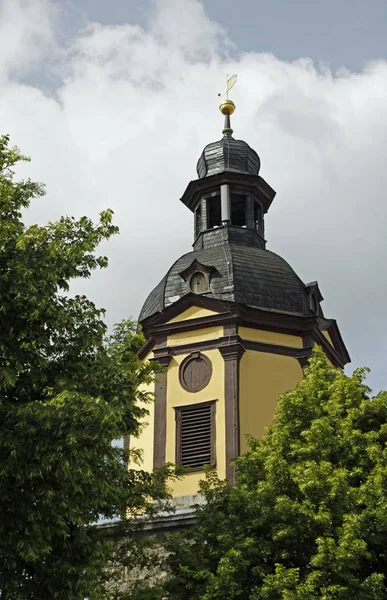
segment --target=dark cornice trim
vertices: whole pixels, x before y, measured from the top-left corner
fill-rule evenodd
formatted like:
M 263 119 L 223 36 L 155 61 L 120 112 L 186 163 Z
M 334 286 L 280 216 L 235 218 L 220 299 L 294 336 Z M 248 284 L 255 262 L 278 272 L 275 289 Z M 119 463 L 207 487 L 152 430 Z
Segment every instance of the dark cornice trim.
M 242 355 L 245 350 L 249 350 L 293 357 L 299 360 L 310 357 L 313 346 L 313 341 L 309 346 L 305 346 L 301 348 L 253 341 L 242 339 L 237 333 L 219 338 L 197 342 L 190 342 L 182 345 L 170 346 L 160 350 L 160 356 L 177 356 L 199 351 L 202 352 L 217 349 L 221 352 L 222 356 L 226 359 L 234 354 Z M 156 356 L 153 360 L 158 360 Z
M 229 171 L 224 171 L 206 177 L 190 181 L 185 191 L 180 199 L 182 203 L 186 205 L 191 211 L 193 211 L 200 197 L 204 193 L 216 190 L 224 183 L 228 183 L 232 185 L 238 185 L 242 188 L 252 191 L 260 198 L 265 213 L 267 212 L 276 194 L 274 190 L 261 176 Z
M 325 337 L 320 330 L 316 328 L 313 332 L 313 338 L 316 343 L 320 345 L 329 359 L 332 363 L 332 364 L 341 368 L 344 368 L 345 364 L 344 359 L 339 353 L 329 342 Z
M 226 343 L 223 337 L 223 342 L 218 346 L 219 350 L 223 357 L 225 361 L 237 359 L 239 361 L 245 351 L 245 348 L 243 343 L 239 336 L 235 336 L 233 340 L 230 343 L 230 338 L 226 338 Z
M 330 324 L 327 331 L 332 341 L 332 343 L 335 348 L 343 358 L 344 362 L 344 365 L 351 362 L 349 354 L 343 340 L 339 329 L 336 320 L 330 319 Z
M 141 360 L 144 360 L 147 356 L 152 350 L 155 344 L 155 342 L 153 338 L 152 337 L 147 340 L 147 341 L 143 347 L 139 350 L 138 355 Z
M 156 362 L 160 364 L 163 368 L 167 368 L 169 365 L 172 355 L 169 348 L 165 346 L 165 347 L 155 349 L 153 358 L 151 360 Z
M 317 322 L 317 317 L 313 316 L 309 317 L 294 314 L 277 312 L 254 308 L 231 302 L 221 301 L 193 294 L 188 294 L 166 309 L 162 313 L 158 313 L 146 320 L 142 324 L 146 337 L 149 337 L 150 333 L 165 334 L 169 335 L 188 330 L 199 329 L 204 327 L 220 325 L 237 320 L 239 325 L 250 326 L 259 326 L 259 328 L 286 333 L 293 331 L 295 335 L 300 335 L 304 332 L 313 329 Z M 195 306 L 213 311 L 218 314 L 169 323 L 169 321 L 191 306 Z
M 243 345 L 246 350 L 253 350 L 259 352 L 270 353 L 280 355 L 287 356 L 295 358 L 299 360 L 305 357 L 310 357 L 313 346 L 307 346 L 300 348 L 288 346 L 272 344 L 268 343 L 245 340 L 242 340 Z
M 155 344 L 154 340 L 159 340 L 173 334 L 216 326 L 222 326 L 226 330 L 231 331 L 239 326 L 242 326 L 302 337 L 304 341 L 304 346 L 311 347 L 315 341 L 322 347 L 333 364 L 342 368 L 349 362 L 350 358 L 339 331 L 336 321 L 313 316 L 308 317 L 253 308 L 231 302 L 221 301 L 193 294 L 188 294 L 166 309 L 162 313 L 158 313 L 143 322 L 143 327 L 148 343 L 140 353 L 141 358 Z M 167 322 L 191 306 L 212 310 L 218 314 L 171 323 Z M 205 349 L 206 342 L 199 342 L 197 346 L 190 344 L 185 346 L 194 349 Z M 281 347 L 274 344 L 265 344 L 257 341 L 263 351 L 269 351 L 262 348 Z M 332 341 L 333 347 L 321 332 L 321 328 L 328 331 Z M 211 347 L 217 347 L 218 340 L 210 340 Z M 242 344 L 247 348 L 245 339 Z M 284 346 L 284 355 L 288 347 Z

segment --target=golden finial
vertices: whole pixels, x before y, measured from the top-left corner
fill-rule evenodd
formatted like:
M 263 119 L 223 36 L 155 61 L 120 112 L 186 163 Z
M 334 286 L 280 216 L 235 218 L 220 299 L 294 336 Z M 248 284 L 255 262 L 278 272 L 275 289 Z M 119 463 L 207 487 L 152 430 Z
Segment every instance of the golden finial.
M 220 97 L 226 95 L 226 99 L 223 101 L 219 107 L 220 112 L 225 116 L 225 121 L 224 128 L 222 132 L 224 135 L 230 134 L 230 136 L 233 132 L 230 125 L 230 115 L 234 112 L 236 107 L 232 100 L 228 99 L 228 93 L 230 89 L 234 86 L 237 78 L 236 74 L 232 75 L 229 79 L 228 74 L 227 75 L 225 87 L 222 92 L 217 95 Z
M 220 112 L 224 115 L 230 115 L 234 112 L 236 107 L 232 100 L 226 99 L 219 107 Z

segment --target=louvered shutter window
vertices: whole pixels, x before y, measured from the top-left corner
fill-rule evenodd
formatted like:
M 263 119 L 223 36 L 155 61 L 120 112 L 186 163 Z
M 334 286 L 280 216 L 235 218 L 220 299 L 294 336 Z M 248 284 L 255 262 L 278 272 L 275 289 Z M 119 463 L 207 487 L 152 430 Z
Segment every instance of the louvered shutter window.
M 203 470 L 204 465 L 208 465 L 215 466 L 215 402 L 208 402 L 188 406 L 176 408 L 176 462 L 186 468 L 193 470 Z

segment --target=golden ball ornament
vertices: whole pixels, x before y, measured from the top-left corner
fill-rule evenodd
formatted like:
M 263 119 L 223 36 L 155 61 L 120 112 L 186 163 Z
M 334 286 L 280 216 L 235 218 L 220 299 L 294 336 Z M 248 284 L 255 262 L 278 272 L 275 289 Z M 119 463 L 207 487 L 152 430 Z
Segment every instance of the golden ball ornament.
M 224 115 L 230 115 L 234 112 L 236 107 L 234 103 L 230 100 L 228 99 L 223 102 L 222 103 L 219 107 L 220 112 Z

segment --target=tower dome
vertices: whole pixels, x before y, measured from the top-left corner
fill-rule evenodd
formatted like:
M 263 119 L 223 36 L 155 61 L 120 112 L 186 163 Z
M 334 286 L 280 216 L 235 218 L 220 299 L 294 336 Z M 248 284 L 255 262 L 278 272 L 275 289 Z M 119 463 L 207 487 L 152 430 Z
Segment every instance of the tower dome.
M 213 246 L 191 252 L 180 257 L 150 294 L 143 305 L 139 318 L 141 322 L 166 308 L 186 295 L 195 293 L 202 297 L 241 304 L 254 308 L 306 317 L 313 315 L 310 305 L 309 290 L 285 260 L 273 252 L 231 241 L 231 243 Z M 204 282 L 204 286 L 197 291 L 192 282 L 195 274 L 208 272 Z
M 221 112 L 225 117 L 223 133 L 223 138 L 215 142 L 208 144 L 204 149 L 197 163 L 197 172 L 199 179 L 223 172 L 232 172 L 255 175 L 258 176 L 260 168 L 260 159 L 257 153 L 243 140 L 235 140 L 232 136 L 233 131 L 230 122 L 230 116 L 235 110 L 235 105 L 231 100 L 227 99 L 219 107 Z
M 203 178 L 218 173 L 227 171 L 254 175 L 258 175 L 260 168 L 260 159 L 257 153 L 244 141 L 234 139 L 231 134 L 225 134 L 222 139 L 209 144 L 205 147 L 198 161 L 196 170 L 199 178 Z

